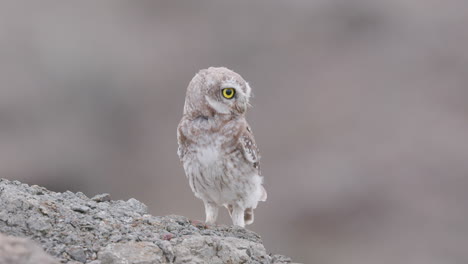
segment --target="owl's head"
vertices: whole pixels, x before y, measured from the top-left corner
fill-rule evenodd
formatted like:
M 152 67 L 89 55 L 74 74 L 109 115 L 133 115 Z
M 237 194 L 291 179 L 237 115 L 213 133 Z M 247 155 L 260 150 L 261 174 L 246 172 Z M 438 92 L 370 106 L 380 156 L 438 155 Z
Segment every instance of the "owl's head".
M 235 116 L 244 114 L 249 106 L 249 100 L 251 93 L 251 89 L 248 83 L 238 74 L 224 67 L 209 67 L 211 68 L 201 70 L 196 74 L 189 84 L 187 90 L 184 109 L 184 115 L 188 115 L 194 117 L 211 117 L 217 115 L 228 115 Z

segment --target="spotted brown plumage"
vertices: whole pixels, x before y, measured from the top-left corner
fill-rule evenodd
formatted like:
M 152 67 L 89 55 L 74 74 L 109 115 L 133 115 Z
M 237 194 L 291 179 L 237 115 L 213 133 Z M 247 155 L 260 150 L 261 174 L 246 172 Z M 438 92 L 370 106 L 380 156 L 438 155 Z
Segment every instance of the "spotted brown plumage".
M 249 126 L 247 126 L 246 129 L 242 135 L 240 139 L 240 143 L 245 157 L 248 161 L 252 163 L 253 167 L 257 169 L 258 170 L 258 174 L 261 175 L 260 168 L 260 154 L 254 139 L 253 134 Z
M 253 222 L 254 218 L 253 210 L 257 207 L 258 201 L 266 201 L 266 192 L 263 186 L 263 178 L 260 174 L 260 155 L 251 130 L 245 118 L 245 113 L 250 105 L 249 102 L 251 91 L 249 84 L 238 74 L 226 68 L 216 68 L 212 67 L 198 72 L 188 86 L 185 101 L 183 116 L 179 124 L 177 132 L 179 148 L 178 154 L 183 166 L 191 188 L 195 195 L 204 202 L 207 223 L 212 224 L 216 222 L 219 206 L 227 207 L 234 225 L 244 226 Z M 229 88 L 230 93 L 222 92 Z

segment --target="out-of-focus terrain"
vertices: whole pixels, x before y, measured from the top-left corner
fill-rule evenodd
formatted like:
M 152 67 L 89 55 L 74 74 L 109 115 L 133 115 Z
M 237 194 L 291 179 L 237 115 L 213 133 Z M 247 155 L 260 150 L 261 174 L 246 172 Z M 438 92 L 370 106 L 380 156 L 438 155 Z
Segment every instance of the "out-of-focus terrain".
M 267 202 L 259 204 L 255 223 L 249 228 L 262 235 L 265 246 L 275 252 L 291 256 L 295 261 L 309 263 L 466 263 L 468 238 L 468 120 L 468 2 L 451 0 L 445 1 L 295 0 L 291 1 L 189 2 L 149 1 L 57 2 L 42 1 L 1 3 L 0 9 L 0 177 L 43 185 L 55 191 L 81 191 L 90 196 L 109 191 L 114 199 L 136 198 L 146 203 L 154 215 L 179 214 L 195 219 L 204 219 L 203 205 L 191 192 L 176 154 L 176 127 L 181 116 L 186 86 L 198 69 L 213 66 L 225 66 L 239 72 L 251 85 L 255 95 L 248 118 L 262 153 L 262 168 L 269 196 Z M 219 221 L 229 222 L 226 211 Z

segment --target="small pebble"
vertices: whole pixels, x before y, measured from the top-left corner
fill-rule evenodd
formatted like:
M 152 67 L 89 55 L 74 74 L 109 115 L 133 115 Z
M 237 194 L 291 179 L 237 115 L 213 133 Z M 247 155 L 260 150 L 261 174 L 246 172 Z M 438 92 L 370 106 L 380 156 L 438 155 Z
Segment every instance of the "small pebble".
M 72 204 L 71 209 L 74 211 L 82 213 L 87 213 L 90 209 L 89 207 L 81 205 L 73 205 Z
M 90 199 L 96 202 L 103 202 L 110 201 L 111 199 L 110 194 L 106 193 L 102 193 L 104 194 L 100 194 L 96 195 Z

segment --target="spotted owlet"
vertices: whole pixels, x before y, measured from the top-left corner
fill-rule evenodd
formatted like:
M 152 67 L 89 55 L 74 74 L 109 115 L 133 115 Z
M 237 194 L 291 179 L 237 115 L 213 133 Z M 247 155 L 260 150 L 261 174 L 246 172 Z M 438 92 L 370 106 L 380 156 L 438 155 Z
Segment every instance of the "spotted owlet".
M 234 225 L 243 227 L 254 222 L 254 211 L 259 201 L 266 201 L 267 194 L 262 184 L 263 179 L 260 175 L 259 161 L 260 157 L 252 132 L 245 118 L 245 114 L 249 104 L 251 89 L 248 83 L 238 74 L 226 68 L 219 68 L 212 67 L 199 71 L 190 82 L 187 89 L 183 114 L 177 130 L 178 140 L 178 154 L 183 166 L 191 188 L 197 198 L 204 201 L 207 224 L 214 224 L 217 218 L 219 206 L 225 206 L 228 210 Z

